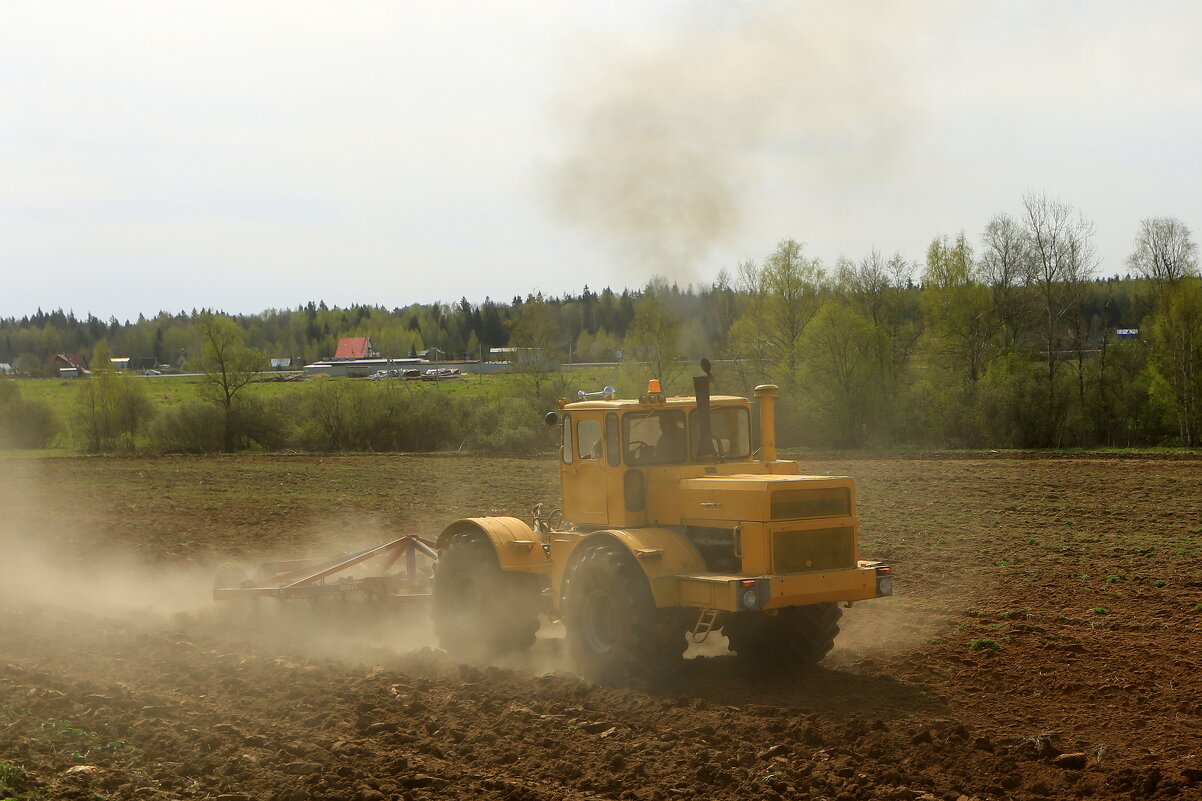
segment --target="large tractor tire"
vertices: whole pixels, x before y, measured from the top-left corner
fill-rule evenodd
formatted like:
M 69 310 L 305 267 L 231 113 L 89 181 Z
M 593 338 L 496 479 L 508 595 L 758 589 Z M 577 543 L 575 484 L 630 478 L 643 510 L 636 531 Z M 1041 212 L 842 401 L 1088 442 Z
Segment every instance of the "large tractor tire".
M 628 550 L 612 542 L 589 547 L 572 562 L 564 579 L 564 612 L 567 651 L 577 672 L 588 680 L 611 685 L 624 685 L 633 682 L 657 683 L 670 678 L 679 671 L 686 646 L 685 627 L 680 608 L 660 609 L 655 606 L 648 579 Z
M 800 668 L 814 665 L 821 661 L 832 648 L 840 630 L 838 622 L 843 612 L 835 602 L 783 608 L 775 615 L 760 613 L 741 613 L 731 616 L 724 625 L 723 632 L 728 639 L 730 648 L 740 656 L 768 667 Z
M 432 596 L 434 628 L 441 647 L 454 658 L 471 662 L 486 661 L 507 652 L 530 648 L 539 627 L 539 588 L 532 576 L 502 571 L 490 541 L 481 534 L 459 534 L 449 539 L 441 549 L 434 578 Z

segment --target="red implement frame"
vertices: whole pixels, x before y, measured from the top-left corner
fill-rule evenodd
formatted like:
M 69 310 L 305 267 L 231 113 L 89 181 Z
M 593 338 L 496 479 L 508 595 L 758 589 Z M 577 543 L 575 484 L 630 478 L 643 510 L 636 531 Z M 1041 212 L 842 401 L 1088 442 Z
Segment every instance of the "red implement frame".
M 408 601 L 425 599 L 430 593 L 430 577 L 418 574 L 418 554 L 426 557 L 432 563 L 437 561 L 437 553 L 432 542 L 412 535 L 407 535 L 374 548 L 325 560 L 300 560 L 262 564 L 255 576 L 238 587 L 214 588 L 214 599 L 221 600 L 244 597 L 274 597 L 282 599 L 306 598 L 343 593 L 367 593 L 383 601 Z M 326 581 L 356 566 L 377 558 L 382 558 L 373 574 L 361 577 L 348 576 Z M 390 572 L 403 557 L 401 570 Z

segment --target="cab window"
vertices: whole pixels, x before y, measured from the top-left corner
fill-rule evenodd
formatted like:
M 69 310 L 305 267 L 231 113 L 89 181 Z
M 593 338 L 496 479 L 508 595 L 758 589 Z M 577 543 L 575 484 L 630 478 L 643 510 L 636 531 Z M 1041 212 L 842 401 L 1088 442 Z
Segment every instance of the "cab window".
M 723 459 L 740 459 L 750 456 L 750 419 L 748 409 L 740 407 L 711 408 L 711 426 L 714 454 Z M 691 435 L 690 441 L 693 455 L 697 457 L 700 447 L 700 435 L 699 412 L 695 409 L 690 412 L 689 426 Z
M 580 420 L 577 424 L 577 444 L 581 460 L 600 460 L 602 452 L 601 423 L 598 419 L 587 418 Z
M 572 421 L 570 415 L 565 415 L 562 426 L 562 445 L 561 449 L 563 464 L 569 464 L 573 463 L 572 426 Z
M 615 467 L 620 465 L 621 456 L 620 431 L 617 414 L 609 413 L 606 418 L 605 430 L 606 444 L 606 455 L 608 464 Z
M 685 416 L 681 410 L 651 410 L 627 413 L 622 419 L 623 447 L 626 464 L 633 465 L 672 464 L 684 462 L 688 456 Z

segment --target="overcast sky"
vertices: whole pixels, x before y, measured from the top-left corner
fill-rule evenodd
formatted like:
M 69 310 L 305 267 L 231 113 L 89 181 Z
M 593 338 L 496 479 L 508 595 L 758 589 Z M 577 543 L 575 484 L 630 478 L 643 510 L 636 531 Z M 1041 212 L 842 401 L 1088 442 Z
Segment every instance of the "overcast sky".
M 246 313 L 318 300 L 340 305 L 469 300 L 644 284 L 651 274 L 702 284 L 744 259 L 764 257 L 782 237 L 796 238 L 827 264 L 876 249 L 921 261 L 932 237 L 965 231 L 974 243 L 992 215 L 1020 213 L 1023 192 L 1041 192 L 1072 204 L 1094 223 L 1100 275 L 1120 273 L 1142 217 L 1175 216 L 1202 232 L 1202 4 L 1191 2 L 736 2 L 725 0 L 570 2 L 345 2 L 178 0 L 49 2 L 8 0 L 0 5 L 0 317 L 58 308 L 120 319 L 205 306 Z

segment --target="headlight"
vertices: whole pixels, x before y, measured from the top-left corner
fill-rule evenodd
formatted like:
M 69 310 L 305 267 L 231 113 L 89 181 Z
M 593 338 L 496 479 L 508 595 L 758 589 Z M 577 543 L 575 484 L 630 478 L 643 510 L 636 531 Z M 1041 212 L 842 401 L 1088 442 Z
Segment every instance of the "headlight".
M 758 595 L 756 589 L 748 589 L 743 592 L 742 599 L 742 606 L 747 609 L 755 609 L 758 601 Z

